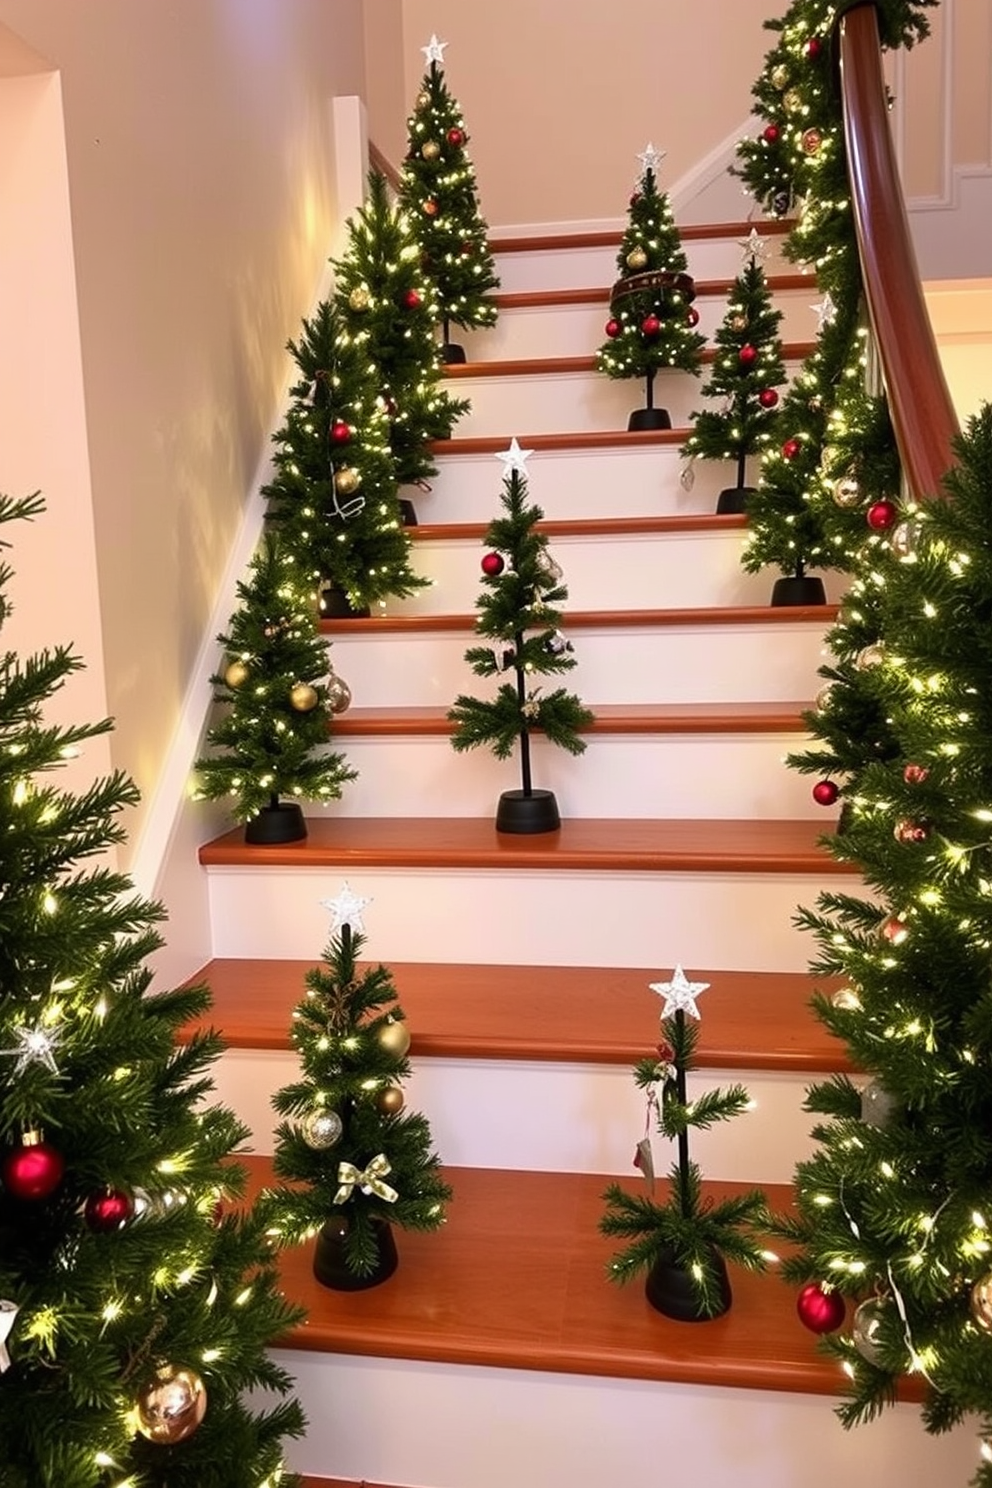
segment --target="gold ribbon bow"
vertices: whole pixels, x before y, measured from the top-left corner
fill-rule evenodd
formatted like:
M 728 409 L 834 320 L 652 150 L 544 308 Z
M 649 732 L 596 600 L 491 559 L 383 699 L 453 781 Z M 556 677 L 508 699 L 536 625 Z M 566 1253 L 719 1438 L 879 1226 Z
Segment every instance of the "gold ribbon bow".
M 364 1172 L 348 1161 L 342 1161 L 339 1165 L 338 1177 L 339 1187 L 334 1199 L 334 1204 L 342 1204 L 347 1201 L 356 1185 L 360 1187 L 363 1193 L 375 1195 L 388 1203 L 394 1202 L 398 1197 L 398 1192 L 381 1180 L 391 1171 L 391 1165 L 383 1152 L 371 1160 Z

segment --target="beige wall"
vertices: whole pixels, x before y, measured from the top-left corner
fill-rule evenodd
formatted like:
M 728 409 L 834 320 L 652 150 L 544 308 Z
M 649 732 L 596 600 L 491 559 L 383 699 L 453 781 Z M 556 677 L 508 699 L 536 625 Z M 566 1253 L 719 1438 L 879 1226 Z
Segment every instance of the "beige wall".
M 157 781 L 228 555 L 278 411 L 289 368 L 283 345 L 310 308 L 335 225 L 331 115 L 333 95 L 363 92 L 364 58 L 361 0 L 0 0 L 0 25 L 13 33 L 0 53 L 27 68 L 22 42 L 58 72 L 64 114 L 73 251 L 108 704 L 117 721 L 113 760 L 134 774 L 147 798 Z M 43 374 L 32 378 L 26 394 L 54 442 L 61 438 L 64 361 L 54 343 Z M 41 242 L 32 273 L 50 277 Z M 85 503 L 89 495 L 77 479 L 71 499 Z M 19 469 L 19 484 L 43 482 Z
M 926 43 L 896 57 L 890 75 L 896 98 L 897 132 L 902 146 L 904 187 L 909 198 L 946 198 L 953 190 L 953 171 L 962 168 L 992 168 L 992 6 L 979 0 L 944 0 L 929 16 L 932 34 Z

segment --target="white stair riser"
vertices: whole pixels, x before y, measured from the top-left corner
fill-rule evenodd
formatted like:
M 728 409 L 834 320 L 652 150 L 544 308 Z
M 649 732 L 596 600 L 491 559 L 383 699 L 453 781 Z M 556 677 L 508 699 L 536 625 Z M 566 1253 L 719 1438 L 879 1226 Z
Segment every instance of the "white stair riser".
M 599 285 L 608 290 L 622 274 L 617 262 L 622 230 L 617 230 L 616 247 L 556 249 L 498 254 L 498 242 L 493 245 L 497 251 L 496 268 L 503 292 L 584 288 Z M 743 249 L 735 239 L 689 239 L 683 242 L 689 272 L 697 280 L 734 277 L 742 269 Z M 782 239 L 780 235 L 766 238 L 767 251 L 764 261 L 766 273 L 796 272 L 795 267 L 786 263 L 781 253 Z
M 289 1446 L 289 1460 L 297 1470 L 374 1483 L 429 1485 L 435 1488 L 602 1488 L 608 1484 L 646 1485 L 688 1480 L 705 1488 L 867 1488 L 967 1483 L 977 1466 L 977 1448 L 973 1421 L 935 1439 L 923 1432 L 916 1407 L 899 1404 L 866 1428 L 845 1432 L 823 1396 L 453 1365 L 280 1350 L 273 1357 L 294 1376 L 310 1423 L 306 1440 Z M 633 1313 L 646 1308 L 641 1281 L 633 1281 L 622 1297 Z M 394 1285 L 402 1285 L 403 1235 L 399 1235 L 400 1267 Z
M 736 483 L 736 471 L 732 462 L 694 462 L 692 487 L 687 492 L 679 482 L 683 461 L 676 446 L 660 445 L 650 447 L 536 452 L 527 463 L 528 497 L 550 520 L 713 513 L 720 490 Z M 410 492 L 420 522 L 428 523 L 489 521 L 500 511 L 504 465 L 493 455 L 455 455 L 440 457 L 430 493 Z M 507 447 L 514 433 L 526 433 L 506 427 L 499 432 Z M 756 472 L 752 464 L 748 471 L 752 482 Z M 538 427 L 528 420 L 527 429 Z
M 797 905 L 814 905 L 819 890 L 831 887 L 857 893 L 858 879 L 847 875 L 679 872 L 622 872 L 523 870 L 361 868 L 343 853 L 341 862 L 322 868 L 211 867 L 208 877 L 214 957 L 293 958 L 319 956 L 329 939 L 330 915 L 320 902 L 336 895 L 345 880 L 353 892 L 376 902 L 367 953 L 376 959 L 538 965 L 669 967 L 679 964 L 729 970 L 803 971 L 816 951 L 813 938 L 792 927 Z
M 551 538 L 548 551 L 562 568 L 570 609 L 582 610 L 698 606 L 704 607 L 766 605 L 770 590 L 768 573 L 748 574 L 740 563 L 747 539 L 741 529 L 706 532 L 645 533 L 622 536 L 572 536 Z M 430 580 L 432 585 L 408 600 L 389 603 L 393 613 L 462 613 L 472 610 L 485 591 L 480 565 L 487 545 L 479 539 L 415 542 L 411 560 L 418 574 Z
M 785 766 L 784 755 L 803 746 L 802 735 L 614 735 L 589 734 L 584 754 L 575 757 L 536 736 L 531 740 L 534 780 L 555 792 L 563 816 L 634 818 L 812 818 L 827 824 L 833 815 L 812 801 L 810 780 Z M 359 778 L 346 786 L 340 800 L 323 807 L 307 805 L 308 815 L 337 817 L 486 816 L 493 812 L 500 792 L 518 783 L 516 761 L 497 761 L 485 747 L 455 756 L 447 736 L 341 739 L 335 742 Z
M 645 1130 L 645 1100 L 628 1067 L 475 1060 L 416 1059 L 405 1087 L 407 1108 L 423 1112 L 430 1122 L 433 1146 L 444 1164 L 456 1167 L 636 1175 L 631 1158 Z M 802 1111 L 807 1077 L 752 1071 L 718 1072 L 699 1070 L 687 1082 L 690 1100 L 721 1085 L 744 1084 L 754 1108 L 736 1119 L 692 1134 L 691 1153 L 709 1179 L 743 1179 L 757 1184 L 790 1183 L 796 1163 L 811 1155 L 810 1117 Z M 252 1151 L 271 1155 L 277 1119 L 271 1107 L 271 1093 L 299 1078 L 299 1063 L 291 1052 L 229 1050 L 214 1068 L 217 1099 L 230 1106 L 252 1130 Z M 674 1145 L 657 1136 L 651 1127 L 657 1177 L 666 1175 L 677 1157 Z
M 605 326 L 610 314 L 606 299 L 600 303 L 571 306 L 524 306 L 502 310 L 494 327 L 474 332 L 454 332 L 455 337 L 464 348 L 469 362 L 593 354 L 605 340 Z M 810 307 L 818 298 L 815 284 L 812 280 L 808 289 L 781 291 L 774 296 L 774 305 L 784 315 L 777 333 L 782 340 L 807 341 L 815 337 L 817 318 Z M 704 296 L 694 302 L 700 318 L 696 330 L 711 342 L 727 313 L 728 299 L 715 296 Z
M 773 701 L 808 697 L 815 690 L 823 643 L 821 628 L 810 623 L 700 627 L 611 628 L 587 632 L 569 623 L 566 611 L 563 628 L 575 648 L 576 667 L 561 676 L 535 679 L 548 691 L 562 684 L 591 704 L 634 702 Z M 352 638 L 335 631 L 331 653 L 335 670 L 350 684 L 355 705 L 450 704 L 458 694 L 488 697 L 496 691 L 495 679 L 478 679 L 463 658 L 474 637 L 468 632 L 362 634 Z

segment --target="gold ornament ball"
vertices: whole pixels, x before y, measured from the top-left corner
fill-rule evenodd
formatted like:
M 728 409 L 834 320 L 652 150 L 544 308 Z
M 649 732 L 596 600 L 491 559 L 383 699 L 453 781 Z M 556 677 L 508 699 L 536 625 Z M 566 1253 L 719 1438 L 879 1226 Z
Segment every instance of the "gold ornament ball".
M 787 66 L 780 64 L 773 68 L 770 75 L 773 86 L 781 91 L 787 86 L 789 79 L 789 72 Z
M 418 107 L 425 108 L 429 105 L 431 101 L 430 94 L 425 91 L 421 91 L 417 96 L 416 102 Z
M 748 322 L 747 317 L 742 314 L 736 314 L 731 316 L 729 321 L 730 329 L 736 333 L 740 333 L 746 330 L 748 326 Z
M 912 520 L 907 520 L 900 523 L 893 529 L 890 539 L 890 548 L 894 555 L 901 561 L 905 561 L 915 556 L 919 534 L 919 524 Z
M 648 261 L 646 252 L 641 247 L 635 247 L 626 255 L 626 263 L 628 267 L 634 270 L 639 270 L 644 268 Z
M 337 1143 L 343 1133 L 343 1124 L 340 1116 L 336 1111 L 327 1109 L 315 1109 L 307 1114 L 301 1123 L 300 1132 L 307 1146 L 318 1151 L 329 1149 Z
M 203 1381 L 197 1373 L 189 1368 L 167 1364 L 158 1368 L 152 1378 L 139 1392 L 136 1404 L 138 1431 L 151 1442 L 161 1445 L 175 1445 L 192 1435 L 203 1420 L 207 1406 L 207 1395 Z
M 789 89 L 783 96 L 783 104 L 787 112 L 792 113 L 798 112 L 803 107 L 803 101 L 802 94 L 796 89 Z
M 851 986 L 845 986 L 834 992 L 830 999 L 833 1006 L 842 1011 L 856 1011 L 861 1009 L 861 1003 L 857 993 Z
M 973 1286 L 970 1296 L 970 1310 L 973 1321 L 986 1332 L 992 1332 L 992 1273 L 981 1279 Z
M 376 1101 L 377 1108 L 383 1115 L 396 1115 L 403 1110 L 404 1102 L 404 1093 L 398 1086 L 389 1086 L 382 1089 L 378 1094 Z
M 224 674 L 224 680 L 227 686 L 233 690 L 242 686 L 247 679 L 249 674 L 247 666 L 241 660 L 234 660 L 227 668 Z
M 818 710 L 823 710 L 829 707 L 835 683 L 829 680 L 818 690 L 814 700 L 815 706 Z
M 821 448 L 820 465 L 822 470 L 829 473 L 841 458 L 842 452 L 837 446 L 826 444 Z
M 335 675 L 329 679 L 327 690 L 327 698 L 330 709 L 333 714 L 340 714 L 345 712 L 351 704 L 352 695 L 347 683 L 339 677 Z
M 290 702 L 295 711 L 304 712 L 312 711 L 319 701 L 318 692 L 308 683 L 296 683 L 290 691 Z
M 361 286 L 352 290 L 349 295 L 349 305 L 352 310 L 361 312 L 368 309 L 370 302 L 370 296 L 368 290 Z
M 822 143 L 822 134 L 817 128 L 810 128 L 803 132 L 801 139 L 802 148 L 805 154 L 809 155 L 813 155 L 817 153 Z
M 407 1025 L 404 1020 L 391 1020 L 383 1025 L 378 1032 L 378 1044 L 386 1052 L 399 1059 L 403 1058 L 410 1048 L 411 1038 Z
M 440 146 L 434 141 L 427 141 L 421 148 L 421 154 L 424 159 L 430 161 L 437 159 L 440 154 Z
M 862 498 L 860 486 L 855 478 L 851 476 L 844 476 L 833 483 L 832 494 L 835 504 L 842 509 L 851 509 L 858 506 L 861 502 Z
M 361 478 L 357 470 L 351 467 L 344 467 L 336 472 L 334 476 L 334 485 L 337 492 L 344 495 L 350 494 L 357 490 L 361 482 Z
M 862 670 L 882 664 L 885 658 L 884 646 L 880 643 L 873 643 L 859 652 L 855 658 L 855 665 L 858 669 Z

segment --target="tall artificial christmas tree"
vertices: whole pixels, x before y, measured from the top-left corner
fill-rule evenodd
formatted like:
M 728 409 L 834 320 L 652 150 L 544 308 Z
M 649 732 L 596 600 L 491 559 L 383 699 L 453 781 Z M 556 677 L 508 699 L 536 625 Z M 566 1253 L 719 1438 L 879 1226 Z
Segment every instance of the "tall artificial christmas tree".
M 871 1420 L 893 1401 L 899 1382 L 908 1373 L 924 1386 L 923 1424 L 936 1434 L 974 1413 L 982 1446 L 974 1485 L 992 1485 L 992 1239 L 992 1098 L 987 1073 L 992 1051 L 992 987 L 989 944 L 992 656 L 988 617 L 992 610 L 992 408 L 986 406 L 969 424 L 941 496 L 914 513 L 899 541 L 875 556 L 882 642 L 861 677 L 895 741 L 886 757 L 861 766 L 844 833 L 829 843 L 834 856 L 859 866 L 875 897 L 826 893 L 800 918 L 820 944 L 816 970 L 843 978 L 839 990 L 816 998 L 817 1015 L 846 1046 L 858 1079 L 838 1076 L 811 1089 L 807 1106 L 819 1116 L 816 1153 L 796 1171 L 796 1213 L 780 1226 L 797 1248 L 784 1267 L 785 1278 L 801 1285 L 799 1312 L 849 1375 L 849 1398 L 838 1412 L 846 1425 Z
M 531 452 L 521 450 L 515 438 L 500 459 L 504 462 L 503 515 L 491 522 L 484 540 L 488 549 L 482 560 L 484 592 L 477 601 L 476 633 L 495 644 L 471 646 L 465 656 L 477 676 L 494 677 L 511 671 L 515 681 L 501 682 L 495 697 L 486 701 L 459 694 L 448 716 L 455 725 L 451 743 L 458 752 L 488 744 L 497 759 L 506 759 L 518 746 L 522 788 L 502 793 L 495 820 L 498 831 L 532 833 L 558 829 L 561 821 L 554 793 L 532 785 L 530 738 L 538 729 L 554 744 L 577 756 L 586 748 L 578 732 L 592 721 L 592 715 L 576 695 L 560 687 L 545 695 L 535 677 L 566 672 L 576 665 L 572 649 L 559 627 L 560 616 L 555 607 L 568 597 L 561 569 L 548 553 L 547 540 L 536 528 L 544 513 L 536 506 L 527 504 L 526 460 Z
M 321 966 L 306 973 L 306 994 L 294 1012 L 293 1035 L 301 1059 L 301 1078 L 277 1092 L 272 1102 L 285 1119 L 278 1128 L 274 1165 L 277 1176 L 288 1181 L 270 1192 L 265 1201 L 272 1227 L 285 1243 L 299 1243 L 317 1235 L 313 1273 L 322 1284 L 338 1290 L 360 1290 L 388 1279 L 398 1265 L 393 1227 L 430 1231 L 442 1225 L 451 1193 L 432 1150 L 429 1124 L 423 1114 L 406 1111 L 402 1083 L 408 1077 L 410 1036 L 389 969 L 358 963 L 365 942 L 363 912 L 369 901 L 355 895 L 345 883 L 336 899 L 326 902 L 333 915 L 330 939 Z
M 681 452 L 685 457 L 736 461 L 736 484 L 720 493 L 717 508 L 718 513 L 744 512 L 753 490 L 747 483 L 747 457 L 761 454 L 771 443 L 776 428 L 780 386 L 787 380 L 778 333 L 782 313 L 773 308 L 762 261 L 766 248 L 757 230 L 752 230 L 743 245 L 745 262 L 730 291 L 726 314 L 715 336 L 716 350 L 712 373 L 700 391 L 704 396 L 724 399 L 722 411 L 706 410 L 692 414 L 693 429 Z
M 379 372 L 363 339 L 346 335 L 336 307 L 325 300 L 304 324 L 299 340 L 288 347 L 300 371 L 285 422 L 275 436 L 274 477 L 261 491 L 268 501 L 267 517 L 280 531 L 283 550 L 291 557 L 300 577 L 319 597 L 320 613 L 328 619 L 364 615 L 388 598 L 409 596 L 425 583 L 410 568 L 410 537 L 404 531 L 396 474 L 389 446 L 389 426 L 379 398 Z
M 0 657 L 0 807 L 3 819 L 0 901 L 0 1184 L 0 1476 L 5 1488 L 120 1488 L 125 1483 L 156 1488 L 241 1488 L 286 1483 L 281 1438 L 302 1432 L 301 1411 L 289 1398 L 260 1405 L 259 1386 L 286 1397 L 291 1382 L 265 1350 L 298 1316 L 280 1296 L 260 1213 L 237 1205 L 245 1174 L 229 1160 L 248 1134 L 230 1111 L 204 1102 L 220 1041 L 212 1032 L 177 1042 L 182 1025 L 205 1012 L 210 995 L 202 988 L 152 992 L 147 959 L 159 946 L 160 907 L 137 896 L 129 879 L 109 865 L 104 854 L 125 839 L 119 814 L 137 801 L 136 789 L 122 772 L 97 780 L 80 795 L 61 790 L 51 777 L 79 747 L 111 728 L 109 722 L 63 728 L 45 723 L 44 706 L 82 664 L 68 647 L 20 658 L 8 651 Z M 41 500 L 0 498 L 0 526 L 38 514 Z M 7 616 L 10 567 L 0 564 L 0 615 Z
M 399 198 L 421 251 L 420 266 L 433 285 L 442 332 L 442 358 L 447 364 L 465 362 L 464 348 L 450 340 L 451 324 L 467 330 L 494 325 L 498 308 L 492 294 L 499 284 L 488 242 L 488 227 L 481 215 L 474 169 L 467 152 L 468 136 L 461 110 L 447 87 L 443 69 L 445 44 L 433 37 L 423 50 L 428 64 L 408 127 L 408 146 Z
M 388 439 L 399 484 L 424 483 L 436 472 L 430 442 L 449 437 L 455 422 L 469 408 L 466 400 L 453 398 L 441 385 L 440 353 L 432 331 L 438 319 L 435 291 L 421 264 L 421 251 L 405 213 L 390 202 L 384 175 L 371 171 L 367 201 L 349 221 L 346 253 L 334 264 L 336 277 L 335 302 L 339 318 L 338 345 L 357 344 L 375 370 L 373 386 L 387 413 Z
M 605 340 L 597 355 L 597 368 L 611 378 L 645 377 L 645 408 L 633 411 L 627 427 L 632 430 L 671 428 L 670 414 L 654 404 L 654 378 L 661 368 L 677 368 L 698 375 L 704 338 L 695 331 L 699 316 L 692 303 L 696 293 L 668 196 L 657 188 L 657 171 L 663 156 L 650 144 L 638 156 L 642 169 L 637 187 L 630 199 L 628 222 L 616 260 L 621 278 L 613 285 Z
M 685 1018 L 699 1019 L 697 1000 L 710 984 L 690 982 L 678 965 L 670 981 L 650 985 L 663 999 L 660 1042 L 655 1054 L 638 1062 L 634 1078 L 647 1097 L 646 1134 L 638 1144 L 635 1159 L 647 1182 L 649 1195 L 633 1194 L 616 1182 L 603 1195 L 608 1207 L 599 1224 L 603 1234 L 629 1242 L 609 1265 L 610 1278 L 624 1284 L 646 1269 L 646 1296 L 653 1307 L 678 1321 L 706 1321 L 729 1310 L 732 1294 L 724 1256 L 752 1271 L 765 1268 L 760 1234 L 768 1225 L 765 1197 L 758 1189 L 714 1203 L 703 1196 L 701 1168 L 689 1157 L 689 1133 L 742 1114 L 748 1106 L 748 1092 L 740 1085 L 706 1092 L 689 1102 L 686 1077 L 692 1065 L 698 1029 Z M 667 1196 L 656 1200 L 653 1151 L 649 1133 L 653 1122 L 659 1135 L 677 1143 L 677 1158 L 671 1169 Z
M 307 835 L 299 799 L 326 802 L 340 797 L 343 784 L 356 777 L 342 756 L 329 748 L 332 715 L 347 708 L 351 691 L 331 670 L 327 646 L 318 633 L 310 597 L 300 591 L 297 573 L 270 533 L 254 557 L 247 580 L 238 584 L 239 606 L 232 615 L 227 633 L 218 638 L 226 653 L 225 668 L 212 677 L 216 701 L 226 706 L 221 718 L 208 729 L 206 741 L 211 751 L 196 761 L 196 794 L 203 799 L 227 798 L 236 820 L 246 821 L 245 840 L 256 844 L 299 840 Z

